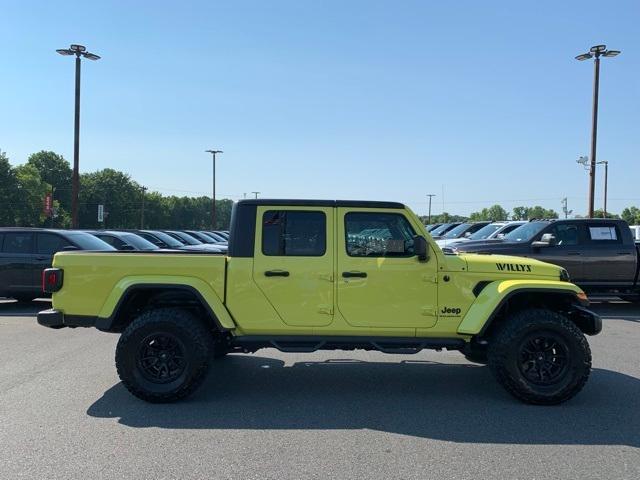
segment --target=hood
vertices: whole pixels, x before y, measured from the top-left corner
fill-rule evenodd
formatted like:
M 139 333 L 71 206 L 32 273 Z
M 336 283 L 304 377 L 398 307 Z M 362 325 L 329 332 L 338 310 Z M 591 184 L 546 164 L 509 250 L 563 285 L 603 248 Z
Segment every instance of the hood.
M 514 251 L 527 250 L 529 247 L 528 243 L 508 241 L 503 239 L 495 238 L 496 239 L 476 240 L 472 240 L 455 245 L 456 249 L 458 249 L 462 252 L 488 252 L 486 253 L 498 252 L 505 250 Z
M 182 250 L 203 251 L 208 251 L 222 253 L 228 249 L 223 249 L 212 244 L 201 244 L 199 245 L 186 245 L 178 248 Z
M 484 273 L 494 275 L 505 275 L 532 278 L 530 277 L 551 277 L 557 281 L 561 277 L 561 273 L 564 269 L 558 266 L 540 261 L 532 258 L 501 255 L 493 255 L 466 253 L 462 253 L 457 256 L 461 258 L 467 263 L 467 270 L 472 273 Z
M 458 243 L 468 242 L 469 240 L 466 238 L 459 238 L 451 239 L 439 238 L 441 239 L 436 239 L 435 242 L 440 248 L 448 246 L 451 246 Z

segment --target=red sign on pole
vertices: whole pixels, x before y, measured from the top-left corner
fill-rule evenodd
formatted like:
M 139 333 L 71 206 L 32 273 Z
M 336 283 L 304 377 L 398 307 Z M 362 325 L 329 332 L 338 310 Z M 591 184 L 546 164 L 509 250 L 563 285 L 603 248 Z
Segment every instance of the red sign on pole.
M 48 192 L 45 196 L 44 201 L 44 211 L 45 215 L 50 216 L 52 212 L 52 194 Z

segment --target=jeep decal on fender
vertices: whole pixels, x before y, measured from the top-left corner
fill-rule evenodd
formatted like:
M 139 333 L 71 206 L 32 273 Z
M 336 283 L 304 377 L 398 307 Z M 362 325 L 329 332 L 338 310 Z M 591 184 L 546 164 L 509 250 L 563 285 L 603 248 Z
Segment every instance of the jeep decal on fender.
M 458 307 L 448 307 L 444 306 L 440 312 L 441 317 L 442 316 L 460 316 L 462 310 Z
M 517 264 L 509 263 L 496 263 L 497 269 L 500 271 L 526 272 L 531 272 L 532 270 L 530 265 Z

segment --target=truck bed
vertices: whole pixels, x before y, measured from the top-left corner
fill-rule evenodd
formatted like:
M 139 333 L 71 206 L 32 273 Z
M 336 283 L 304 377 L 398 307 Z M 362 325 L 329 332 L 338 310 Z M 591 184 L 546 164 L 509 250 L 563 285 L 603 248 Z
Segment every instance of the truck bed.
M 64 270 L 64 288 L 53 297 L 53 308 L 62 312 L 72 304 L 74 314 L 106 318 L 110 316 L 123 292 L 134 283 L 165 284 L 174 282 L 186 285 L 197 285 L 220 299 L 224 298 L 226 259 L 224 255 L 206 252 L 171 251 L 153 252 L 127 252 L 123 251 L 103 252 L 94 252 L 74 251 L 57 253 L 54 258 L 53 266 Z M 97 304 L 102 306 L 96 311 Z M 133 277 L 130 272 L 136 272 Z

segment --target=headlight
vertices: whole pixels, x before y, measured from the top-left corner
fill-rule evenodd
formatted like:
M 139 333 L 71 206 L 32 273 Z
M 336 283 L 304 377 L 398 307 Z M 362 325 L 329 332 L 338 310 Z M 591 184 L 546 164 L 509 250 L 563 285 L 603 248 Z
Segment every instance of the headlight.
M 565 269 L 560 269 L 560 281 L 570 282 L 570 276 L 567 270 Z

